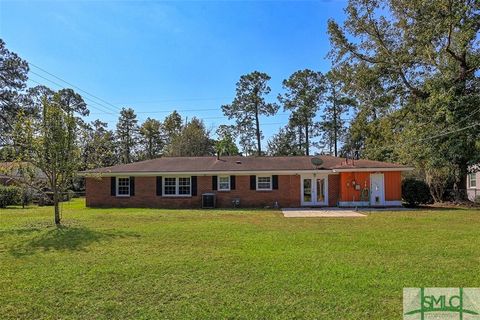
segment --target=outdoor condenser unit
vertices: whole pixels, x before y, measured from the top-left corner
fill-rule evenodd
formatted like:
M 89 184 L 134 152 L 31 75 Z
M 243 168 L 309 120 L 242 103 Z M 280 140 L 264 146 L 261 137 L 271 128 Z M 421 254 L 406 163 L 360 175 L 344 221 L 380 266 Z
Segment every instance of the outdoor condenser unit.
M 216 204 L 216 200 L 215 195 L 214 193 L 206 193 L 202 194 L 202 208 L 215 208 Z

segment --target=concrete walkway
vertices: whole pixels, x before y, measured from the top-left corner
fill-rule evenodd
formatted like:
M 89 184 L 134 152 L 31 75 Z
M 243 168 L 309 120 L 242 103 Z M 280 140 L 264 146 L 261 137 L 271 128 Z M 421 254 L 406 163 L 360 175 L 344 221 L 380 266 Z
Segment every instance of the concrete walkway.
M 366 215 L 353 210 L 343 209 L 316 208 L 286 208 L 282 210 L 284 217 L 293 218 L 297 217 L 301 218 L 306 217 L 320 217 L 324 218 L 341 217 L 365 217 Z

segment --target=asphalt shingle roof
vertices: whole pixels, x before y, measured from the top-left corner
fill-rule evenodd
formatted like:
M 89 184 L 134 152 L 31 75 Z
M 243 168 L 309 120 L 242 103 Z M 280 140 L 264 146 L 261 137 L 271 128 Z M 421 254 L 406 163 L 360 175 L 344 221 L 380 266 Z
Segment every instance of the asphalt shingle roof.
M 83 172 L 84 174 L 93 173 L 134 173 L 157 172 L 221 172 L 228 171 L 237 172 L 260 171 L 298 171 L 319 169 L 328 170 L 339 169 L 384 168 L 393 169 L 397 168 L 401 170 L 408 167 L 402 165 L 391 163 L 361 159 L 353 161 L 350 158 L 347 163 L 345 158 L 321 155 L 315 156 L 253 157 L 231 156 L 223 156 L 218 159 L 214 156 L 208 157 L 165 157 L 138 162 L 88 170 Z M 312 158 L 319 158 L 324 162 L 318 166 L 314 166 L 311 161 Z

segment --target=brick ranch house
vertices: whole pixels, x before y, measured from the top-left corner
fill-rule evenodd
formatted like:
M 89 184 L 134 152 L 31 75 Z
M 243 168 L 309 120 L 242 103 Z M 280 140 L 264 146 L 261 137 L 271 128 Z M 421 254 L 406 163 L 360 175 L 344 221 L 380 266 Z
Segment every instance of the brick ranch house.
M 226 207 L 260 207 L 341 206 L 345 207 L 360 206 L 401 206 L 401 173 L 413 169 L 397 164 L 366 160 L 354 160 L 329 156 L 248 157 L 237 156 L 219 157 L 166 157 L 134 163 L 95 169 L 82 172 L 86 179 L 86 204 L 90 207 L 147 207 L 170 208 L 199 208 L 203 206 Z

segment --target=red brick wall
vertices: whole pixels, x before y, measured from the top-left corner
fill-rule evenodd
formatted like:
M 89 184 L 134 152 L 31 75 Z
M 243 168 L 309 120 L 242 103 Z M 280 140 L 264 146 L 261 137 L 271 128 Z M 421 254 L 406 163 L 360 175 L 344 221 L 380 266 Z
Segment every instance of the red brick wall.
M 281 207 L 296 207 L 300 206 L 300 176 L 296 175 L 278 175 L 278 189 L 270 191 L 262 191 L 250 190 L 250 176 L 236 176 L 236 189 L 229 191 L 212 191 L 212 176 L 197 176 L 197 196 L 185 197 L 156 196 L 156 177 L 135 177 L 135 196 L 127 197 L 116 197 L 110 195 L 110 177 L 105 177 L 101 179 L 93 178 L 86 178 L 86 198 L 87 206 L 92 207 L 148 207 L 171 208 L 201 208 L 201 193 L 212 192 L 216 193 L 217 207 L 232 207 L 232 200 L 236 199 L 240 199 L 240 207 L 258 207 L 273 206 L 276 200 Z
M 328 177 L 328 205 L 333 207 L 338 205 L 338 202 L 340 194 L 340 175 L 338 174 L 330 174 Z

